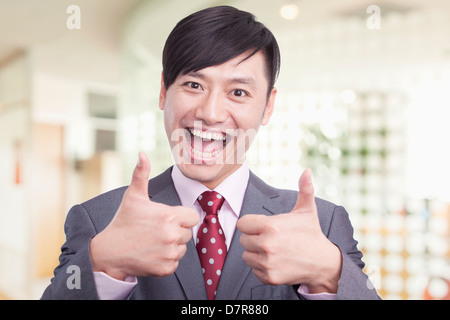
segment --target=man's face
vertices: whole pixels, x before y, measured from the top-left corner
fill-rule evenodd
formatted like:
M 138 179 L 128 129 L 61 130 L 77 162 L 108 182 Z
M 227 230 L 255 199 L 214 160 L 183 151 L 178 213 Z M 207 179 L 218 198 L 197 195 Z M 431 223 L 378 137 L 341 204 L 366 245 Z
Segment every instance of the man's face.
M 272 113 L 276 92 L 274 88 L 267 97 L 268 80 L 266 74 L 265 59 L 263 54 L 259 52 L 243 62 L 250 52 L 247 52 L 220 65 L 210 67 L 194 72 L 179 76 L 171 86 L 166 90 L 162 80 L 160 96 L 160 109 L 164 111 L 164 118 L 166 131 L 175 160 L 179 168 L 184 175 L 200 182 L 212 189 L 242 165 L 245 159 L 245 154 L 254 138 L 260 126 L 267 124 Z

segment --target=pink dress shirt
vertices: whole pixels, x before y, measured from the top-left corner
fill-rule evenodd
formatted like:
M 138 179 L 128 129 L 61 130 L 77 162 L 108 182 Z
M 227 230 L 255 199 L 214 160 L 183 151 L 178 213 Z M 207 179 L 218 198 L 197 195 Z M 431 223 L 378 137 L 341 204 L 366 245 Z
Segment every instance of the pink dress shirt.
M 226 199 L 218 215 L 220 223 L 225 234 L 227 248 L 229 248 L 241 210 L 242 205 L 249 178 L 249 170 L 246 164 L 244 164 L 234 172 L 218 186 L 214 190 L 222 195 Z M 188 178 L 184 176 L 175 164 L 172 171 L 172 178 L 181 203 L 184 206 L 194 208 L 198 213 L 200 217 L 200 221 L 198 225 L 192 228 L 193 237 L 195 240 L 199 228 L 205 215 L 197 201 L 198 196 L 209 189 L 199 182 Z M 94 272 L 94 277 L 97 290 L 100 299 L 105 300 L 113 300 L 126 299 L 137 284 L 137 278 L 132 276 L 128 277 L 123 281 L 115 279 L 102 272 Z M 310 294 L 306 286 L 301 285 L 298 292 L 307 299 L 311 300 L 318 299 L 322 300 L 329 299 L 333 299 L 335 295 L 330 293 Z

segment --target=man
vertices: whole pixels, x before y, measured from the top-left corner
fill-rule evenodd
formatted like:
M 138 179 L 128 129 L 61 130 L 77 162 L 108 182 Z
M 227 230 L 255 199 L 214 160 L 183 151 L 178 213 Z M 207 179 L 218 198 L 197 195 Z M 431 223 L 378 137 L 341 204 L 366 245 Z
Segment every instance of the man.
M 253 174 L 245 164 L 245 154 L 260 126 L 268 123 L 273 111 L 276 93 L 274 85 L 280 66 L 280 56 L 277 43 L 271 32 L 248 13 L 225 5 L 197 12 L 180 21 L 169 36 L 164 49 L 159 108 L 163 110 L 166 132 L 177 164 L 148 182 L 151 166 L 146 154 L 140 153 L 130 186 L 109 192 L 70 209 L 65 225 L 66 239 L 52 282 L 43 294 L 44 299 L 317 299 L 378 299 L 377 294 L 362 271 L 362 253 L 357 249 L 352 227 L 345 209 L 315 197 L 309 169 L 299 178 L 299 191 L 280 190 L 269 186 Z M 70 265 L 79 267 L 79 287 L 68 284 Z

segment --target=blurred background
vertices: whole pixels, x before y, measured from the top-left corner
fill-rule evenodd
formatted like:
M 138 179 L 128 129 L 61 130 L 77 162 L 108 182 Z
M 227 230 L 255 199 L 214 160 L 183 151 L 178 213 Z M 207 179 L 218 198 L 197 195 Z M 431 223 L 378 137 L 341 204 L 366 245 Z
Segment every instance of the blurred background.
M 0 299 L 38 299 L 49 282 L 64 240 L 63 223 L 70 207 L 102 192 L 128 184 L 139 151 L 146 151 L 152 163 L 152 176 L 159 174 L 173 163 L 158 104 L 161 68 L 161 54 L 165 39 L 178 21 L 190 13 L 209 6 L 227 4 L 252 12 L 273 31 L 281 47 L 282 65 L 275 112 L 270 124 L 262 129 L 249 153 L 248 164 L 254 172 L 274 186 L 297 189 L 297 180 L 304 168 L 312 167 L 318 195 L 346 207 L 355 229 L 355 236 L 364 255 L 365 269 L 383 299 L 449 299 L 450 295 L 450 164 L 450 2 L 446 0 L 339 0 L 236 0 L 222 1 L 190 0 L 0 0 Z

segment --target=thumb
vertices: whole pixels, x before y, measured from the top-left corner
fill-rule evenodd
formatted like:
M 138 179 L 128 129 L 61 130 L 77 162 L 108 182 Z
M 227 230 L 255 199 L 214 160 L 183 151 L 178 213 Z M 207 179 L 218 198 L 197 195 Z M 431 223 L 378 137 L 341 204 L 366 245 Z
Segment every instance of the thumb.
M 301 213 L 304 212 L 311 212 L 312 210 L 316 210 L 315 198 L 314 193 L 314 187 L 312 181 L 312 172 L 309 168 L 304 171 L 299 180 L 299 190 L 296 203 L 292 211 L 293 212 Z
M 132 179 L 127 191 L 129 192 L 136 193 L 141 195 L 145 195 L 146 198 L 148 198 L 148 181 L 151 169 L 151 165 L 148 158 L 144 152 L 140 152 L 138 156 L 138 161 L 132 175 Z

